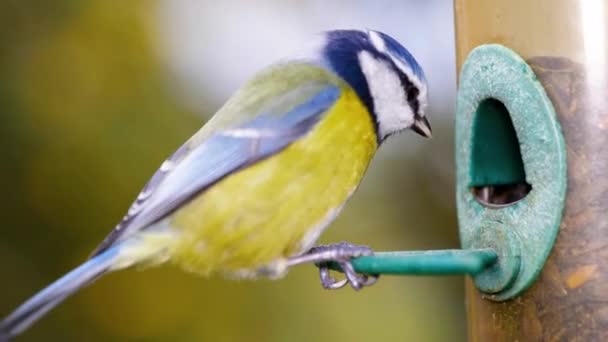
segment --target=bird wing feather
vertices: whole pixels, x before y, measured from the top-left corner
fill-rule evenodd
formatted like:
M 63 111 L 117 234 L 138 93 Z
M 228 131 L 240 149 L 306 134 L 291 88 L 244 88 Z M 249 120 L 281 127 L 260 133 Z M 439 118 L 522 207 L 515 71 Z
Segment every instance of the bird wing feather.
M 180 207 L 184 203 L 230 174 L 247 167 L 280 151 L 312 130 L 315 125 L 340 96 L 340 88 L 330 83 L 324 83 L 321 87 L 316 83 L 302 85 L 303 92 L 310 93 L 311 88 L 317 90 L 315 94 L 280 115 L 275 112 L 257 114 L 246 122 L 218 129 L 194 146 L 189 142 L 183 145 L 164 162 L 139 194 L 123 219 L 94 252 L 93 257 L 120 241 L 164 218 Z M 278 101 L 293 101 L 294 90 L 283 95 Z

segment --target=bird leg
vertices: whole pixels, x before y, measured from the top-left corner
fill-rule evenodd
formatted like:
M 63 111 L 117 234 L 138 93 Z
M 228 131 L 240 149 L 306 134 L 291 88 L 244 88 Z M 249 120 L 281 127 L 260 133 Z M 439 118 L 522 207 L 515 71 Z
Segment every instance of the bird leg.
M 317 246 L 312 248 L 306 253 L 299 256 L 293 257 L 288 260 L 288 265 L 292 266 L 303 263 L 312 262 L 319 267 L 321 283 L 325 289 L 338 289 L 349 283 L 353 289 L 358 290 L 366 286 L 372 285 L 378 280 L 378 275 L 374 275 L 358 274 L 352 266 L 351 259 L 362 256 L 372 255 L 373 251 L 369 247 L 365 246 L 356 245 L 346 242 L 339 242 L 341 243 Z M 345 279 L 337 280 L 330 275 L 329 262 L 335 262 L 340 266 L 345 275 Z

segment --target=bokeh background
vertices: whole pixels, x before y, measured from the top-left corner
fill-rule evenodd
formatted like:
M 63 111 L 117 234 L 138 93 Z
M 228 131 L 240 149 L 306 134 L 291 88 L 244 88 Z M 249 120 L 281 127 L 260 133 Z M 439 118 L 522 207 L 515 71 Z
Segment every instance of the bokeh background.
M 196 131 L 243 81 L 259 69 L 301 45 L 315 33 L 329 28 L 372 28 L 388 32 L 408 47 L 425 68 L 430 84 L 430 114 L 435 137 L 429 141 L 409 133 L 391 139 L 378 154 L 361 187 L 333 227 L 322 238 L 323 242 L 347 240 L 369 245 L 378 250 L 454 248 L 458 246 L 453 189 L 454 181 L 452 116 L 455 96 L 453 17 L 451 1 L 283 1 L 212 1 L 178 0 L 153 1 L 61 0 L 52 1 L 4 0 L 0 4 L 0 212 L 0 315 L 8 314 L 20 302 L 83 260 L 122 216 L 132 200 L 163 159 Z M 395 341 L 457 341 L 465 339 L 462 277 L 384 277 L 376 286 L 357 293 L 348 289 L 331 293 L 321 289 L 315 267 L 305 266 L 292 270 L 284 280 L 233 281 L 200 278 L 169 267 L 111 274 L 75 295 L 21 337 L 18 341 Z

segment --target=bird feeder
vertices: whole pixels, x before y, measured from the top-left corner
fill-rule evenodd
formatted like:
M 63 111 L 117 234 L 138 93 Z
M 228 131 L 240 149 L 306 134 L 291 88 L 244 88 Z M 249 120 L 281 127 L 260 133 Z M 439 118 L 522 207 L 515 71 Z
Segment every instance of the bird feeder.
M 470 274 L 466 290 L 469 338 L 473 341 L 571 340 L 590 341 L 608 340 L 608 316 L 605 304 L 608 300 L 608 242 L 608 153 L 604 151 L 608 145 L 608 5 L 602 0 L 569 1 L 563 0 L 542 0 L 531 2 L 523 0 L 456 0 L 456 22 L 457 64 L 460 73 L 457 102 L 455 147 L 457 168 L 456 196 L 462 250 L 378 253 L 353 260 L 353 266 L 358 272 L 374 274 Z
M 521 260 L 519 273 L 512 282 L 494 295 L 483 293 L 484 284 L 476 279 L 467 283 L 467 312 L 470 341 L 546 341 L 568 340 L 591 341 L 608 340 L 608 317 L 605 304 L 608 300 L 607 277 L 608 197 L 608 132 L 608 84 L 607 61 L 608 6 L 604 0 L 575 1 L 557 0 L 526 1 L 522 0 L 457 0 L 455 4 L 457 61 L 460 72 L 456 121 L 456 152 L 458 167 L 457 192 L 459 224 L 464 247 L 471 246 L 478 228 L 486 226 L 513 235 L 514 245 L 518 245 Z M 516 196 L 505 200 L 487 184 Z M 508 146 L 519 146 L 523 170 L 514 163 L 518 152 Z M 508 138 L 506 117 L 510 119 L 515 133 Z

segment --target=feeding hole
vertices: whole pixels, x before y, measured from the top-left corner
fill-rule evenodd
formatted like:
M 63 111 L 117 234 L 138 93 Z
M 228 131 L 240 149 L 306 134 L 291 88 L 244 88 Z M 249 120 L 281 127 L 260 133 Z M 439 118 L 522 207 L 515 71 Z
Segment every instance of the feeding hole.
M 526 176 L 518 139 L 508 111 L 502 102 L 493 98 L 488 98 L 481 102 L 474 115 L 472 137 L 470 175 L 470 189 L 476 200 L 483 205 L 492 208 L 500 208 L 511 205 L 521 200 L 531 191 L 532 187 L 526 180 Z

